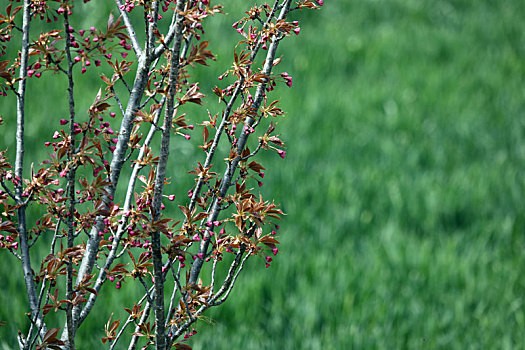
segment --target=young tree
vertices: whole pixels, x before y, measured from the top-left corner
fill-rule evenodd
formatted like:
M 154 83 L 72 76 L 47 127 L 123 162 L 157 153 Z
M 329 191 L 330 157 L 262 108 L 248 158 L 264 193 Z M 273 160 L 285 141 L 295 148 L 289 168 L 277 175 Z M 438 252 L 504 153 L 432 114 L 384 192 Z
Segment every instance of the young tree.
M 274 119 L 284 114 L 270 93 L 279 82 L 292 87 L 292 77 L 286 72 L 278 73 L 277 49 L 283 39 L 300 33 L 299 23 L 289 18 L 296 9 L 316 9 L 323 5 L 323 0 L 280 0 L 247 8 L 245 16 L 232 24 L 241 40 L 233 46 L 233 63 L 219 79 L 213 91 L 222 106 L 220 114 L 205 112 L 206 120 L 186 117 L 192 103 L 200 106 L 206 97 L 192 75 L 196 65 L 205 65 L 216 57 L 208 48 L 204 27 L 207 17 L 222 14 L 222 7 L 205 0 L 115 0 L 113 12 L 108 11 L 106 26 L 79 28 L 77 16 L 82 16 L 89 1 L 57 0 L 10 0 L 0 17 L 1 95 L 16 99 L 16 112 L 4 122 L 4 136 L 16 125 L 16 153 L 13 165 L 7 160 L 7 151 L 0 152 L 0 203 L 3 209 L 0 224 L 0 248 L 16 256 L 20 262 L 28 298 L 29 326 L 17 338 L 20 349 L 75 348 L 76 333 L 90 314 L 105 283 L 114 283 L 117 290 L 125 280 L 143 289 L 145 295 L 132 305 L 115 305 L 130 313 L 126 320 L 108 320 L 101 342 L 113 348 L 127 342 L 130 350 L 141 344 L 159 349 L 190 348 L 184 340 L 195 333 L 191 327 L 207 309 L 221 304 L 227 299 L 249 256 L 262 255 L 267 267 L 278 252 L 275 222 L 283 213 L 273 202 L 263 199 L 256 189 L 266 169 L 254 158 L 262 150 L 272 150 L 285 159 L 284 143 L 275 132 Z M 25 120 L 52 117 L 26 115 L 27 104 L 39 102 L 27 97 L 27 84 L 38 84 L 43 73 L 65 77 L 67 116 L 54 121 L 58 128 L 46 143 L 49 156 L 36 167 L 25 162 Z M 167 185 L 187 165 L 196 179 L 186 198 L 177 198 L 181 221 L 164 208 L 176 198 L 165 190 Z M 189 140 L 194 128 L 202 131 L 202 159 L 196 159 L 194 164 L 177 164 L 172 143 Z M 78 111 L 78 96 L 85 95 L 80 83 L 94 67 L 100 71 L 101 87 L 87 111 Z M 48 251 L 42 261 L 32 262 L 30 250 Z M 54 324 L 51 313 L 65 313 L 65 325 Z M 26 210 L 33 205 L 42 208 L 39 218 L 30 217 Z M 100 9 L 108 8 L 107 2 L 99 2 Z

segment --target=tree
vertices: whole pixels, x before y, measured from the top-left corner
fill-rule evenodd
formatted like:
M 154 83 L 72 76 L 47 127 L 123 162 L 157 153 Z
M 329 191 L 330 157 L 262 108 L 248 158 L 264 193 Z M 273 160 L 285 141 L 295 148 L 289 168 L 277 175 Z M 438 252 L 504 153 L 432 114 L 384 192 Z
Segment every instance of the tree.
M 30 324 L 27 331 L 17 337 L 20 349 L 75 348 L 76 332 L 90 314 L 105 283 L 113 283 L 118 290 L 124 281 L 137 284 L 145 295 L 133 305 L 115 305 L 130 313 L 126 320 L 108 320 L 101 343 L 121 347 L 125 338 L 132 350 L 140 343 L 160 349 L 189 347 L 184 340 L 195 333 L 192 326 L 207 309 L 222 304 L 228 297 L 249 256 L 262 256 L 267 268 L 278 251 L 276 220 L 284 214 L 273 202 L 265 200 L 256 189 L 264 175 L 265 167 L 254 158 L 261 150 L 270 150 L 285 158 L 284 143 L 275 132 L 274 120 L 284 113 L 270 93 L 279 82 L 292 87 L 292 78 L 287 72 L 275 73 L 278 64 L 277 49 L 282 40 L 300 32 L 299 22 L 288 19 L 296 9 L 316 9 L 323 5 L 322 0 L 278 0 L 270 4 L 254 5 L 233 26 L 242 39 L 233 47 L 233 64 L 220 78 L 213 91 L 222 106 L 220 113 L 193 120 L 185 114 L 192 104 L 201 107 L 206 96 L 192 74 L 196 66 L 205 66 L 216 57 L 208 48 L 204 27 L 207 18 L 222 13 L 222 5 L 213 5 L 207 0 L 115 0 L 115 16 L 108 11 L 106 26 L 80 28 L 76 19 L 82 16 L 89 1 L 56 0 L 52 1 L 10 0 L 0 18 L 1 92 L 5 99 L 14 98 L 17 106 L 12 118 L 0 119 L 6 135 L 16 122 L 16 153 L 13 165 L 9 162 L 6 151 L 0 152 L 0 203 L 4 209 L 0 224 L 0 247 L 19 258 L 27 293 Z M 54 120 L 58 128 L 45 144 L 49 155 L 40 165 L 28 167 L 25 161 L 26 121 L 40 116 L 26 115 L 26 105 L 37 102 L 27 97 L 27 84 L 38 84 L 42 74 L 63 77 L 67 90 L 67 116 Z M 197 159 L 191 172 L 195 179 L 185 199 L 166 192 L 167 185 L 186 164 L 176 164 L 172 142 L 188 142 L 199 128 L 202 134 L 202 159 Z M 83 81 L 94 68 L 100 74 L 101 87 L 87 111 L 79 111 L 78 103 Z M 65 313 L 65 325 L 54 324 L 49 318 L 50 313 Z M 30 250 L 48 251 L 38 265 L 31 259 Z M 26 211 L 32 206 L 43 208 L 38 218 L 30 217 Z M 181 220 L 164 204 L 176 201 Z M 226 264 L 225 274 L 217 272 Z

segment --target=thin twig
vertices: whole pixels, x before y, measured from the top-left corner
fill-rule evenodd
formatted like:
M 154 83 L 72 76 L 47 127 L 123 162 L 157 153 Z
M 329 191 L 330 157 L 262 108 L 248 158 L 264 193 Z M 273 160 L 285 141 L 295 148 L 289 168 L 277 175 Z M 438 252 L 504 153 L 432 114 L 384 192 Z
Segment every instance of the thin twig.
M 134 322 L 133 318 L 130 315 L 115 337 L 111 343 L 110 347 L 109 348 L 110 350 L 114 349 L 118 342 L 120 338 L 123 334 L 128 325 Z
M 228 286 L 225 291 L 221 292 L 221 290 L 218 292 L 210 302 L 213 306 L 216 306 L 223 303 L 228 297 L 233 288 L 240 273 L 244 267 L 245 264 L 247 260 L 250 256 L 252 252 L 248 252 L 243 258 L 237 268 L 233 276 L 229 282 L 228 281 Z M 221 296 L 223 297 L 217 301 L 216 301 L 218 297 L 222 297 Z M 228 277 L 230 276 L 229 274 Z
M 139 337 L 137 334 L 140 330 L 140 326 L 144 324 L 149 317 L 151 310 L 151 308 L 152 304 L 147 302 L 146 301 L 146 305 L 144 307 L 142 315 L 140 319 L 135 328 L 135 331 L 129 344 L 128 350 L 133 350 L 136 348 L 138 341 Z M 150 290 L 150 293 L 154 293 L 153 288 L 153 286 Z M 146 298 L 144 297 L 143 297 L 141 302 L 138 303 L 140 304 Z
M 179 282 L 178 277 L 172 265 L 169 268 L 176 283 L 172 291 L 166 317 L 166 326 L 167 328 L 170 319 L 171 319 L 174 309 L 175 300 L 177 293 L 177 291 L 181 291 L 181 296 L 182 294 L 182 289 L 180 285 L 180 280 Z
M 0 183 L 5 192 L 14 200 L 16 201 L 16 197 L 15 193 L 14 193 L 8 188 L 3 180 L 0 180 Z
M 124 8 L 124 6 L 121 0 L 115 0 L 116 3 L 119 9 L 121 15 L 124 21 L 124 23 L 131 41 L 133 50 L 134 50 L 136 56 L 138 57 L 143 55 L 143 53 L 139 43 L 137 37 L 134 27 L 130 20 L 128 15 Z
M 113 86 L 111 86 L 110 90 L 113 95 L 113 97 L 117 103 L 122 114 L 126 113 L 125 112 L 124 108 L 120 99 Z

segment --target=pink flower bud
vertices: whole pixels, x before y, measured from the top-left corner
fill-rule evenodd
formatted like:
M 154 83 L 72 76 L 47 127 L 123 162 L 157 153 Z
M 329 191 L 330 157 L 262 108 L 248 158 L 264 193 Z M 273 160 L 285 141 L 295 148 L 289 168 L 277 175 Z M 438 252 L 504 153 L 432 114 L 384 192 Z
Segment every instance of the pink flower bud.
M 60 136 L 59 132 L 57 131 L 55 131 L 52 137 L 54 139 L 58 139 Z
M 281 158 L 284 159 L 286 156 L 286 151 L 282 150 L 277 150 L 278 153 Z
M 287 86 L 292 87 L 293 83 L 293 79 L 292 78 L 287 72 L 283 72 L 282 74 L 281 72 L 281 77 L 283 77 L 287 85 Z
M 60 119 L 60 125 L 66 125 L 69 121 L 65 119 Z
M 300 31 L 300 27 L 297 27 L 293 30 L 296 35 L 299 35 Z

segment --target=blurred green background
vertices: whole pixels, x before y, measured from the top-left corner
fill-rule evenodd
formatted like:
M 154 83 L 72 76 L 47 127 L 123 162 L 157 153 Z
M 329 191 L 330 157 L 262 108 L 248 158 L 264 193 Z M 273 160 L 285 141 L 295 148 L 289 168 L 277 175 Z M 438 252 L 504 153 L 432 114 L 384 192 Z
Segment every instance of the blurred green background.
M 288 115 L 279 124 L 279 130 L 288 145 L 285 161 L 273 153 L 263 157 L 267 169 L 263 191 L 281 204 L 288 216 L 282 221 L 280 253 L 269 270 L 260 259 L 251 260 L 227 303 L 205 315 L 210 319 L 197 327 L 199 332 L 189 343 L 199 349 L 525 349 L 525 177 L 525 1 L 416 0 L 327 1 L 321 11 L 293 14 L 301 22 L 302 34 L 283 42 L 281 71 L 287 70 L 294 78 L 294 88 L 276 90 Z M 4 252 L 0 269 L 0 320 L 23 320 L 23 285 L 11 278 L 16 262 Z M 210 48 L 220 56 L 210 69 L 221 73 L 231 56 L 230 38 L 236 34 L 230 27 L 235 18 L 222 16 L 209 20 Z M 95 310 L 101 317 L 82 327 L 79 343 L 85 349 L 99 346 L 110 303 L 127 301 L 130 291 L 102 299 Z M 50 136 L 47 119 L 34 117 L 29 132 L 32 138 Z M 0 345 L 14 346 L 16 326 L 11 323 L 0 329 Z M 53 100 L 35 92 L 34 98 L 41 98 L 40 111 L 54 113 Z M 225 3 L 227 13 L 245 10 L 243 0 Z M 0 130 L 7 144 L 13 141 L 5 126 Z M 36 160 L 41 147 L 35 143 L 29 153 Z M 85 105 L 94 97 L 89 93 Z

